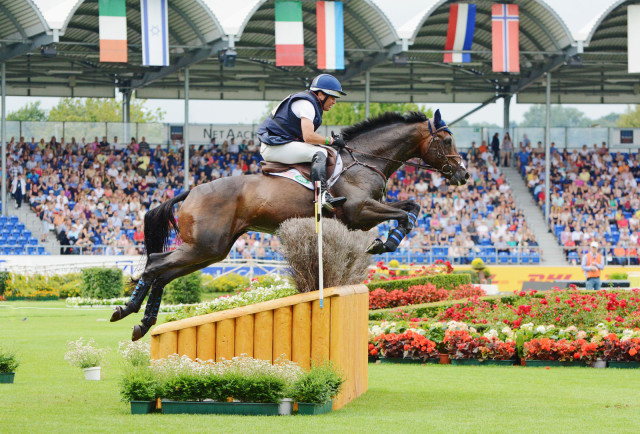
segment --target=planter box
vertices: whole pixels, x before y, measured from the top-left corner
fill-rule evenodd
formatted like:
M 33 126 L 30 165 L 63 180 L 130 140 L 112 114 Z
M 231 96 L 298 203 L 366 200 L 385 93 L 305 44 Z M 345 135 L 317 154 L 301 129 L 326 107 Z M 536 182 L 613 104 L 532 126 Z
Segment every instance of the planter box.
M 4 384 L 14 383 L 14 381 L 15 373 L 11 372 L 13 373 L 0 373 L 0 383 L 6 383 Z
M 579 361 L 568 361 L 564 362 L 553 360 L 526 360 L 526 366 L 529 367 L 585 367 L 589 366 L 585 362 Z
M 368 363 L 376 363 L 376 362 L 378 359 L 378 357 L 369 355 L 368 358 Z
M 254 403 L 232 402 L 192 402 L 168 401 L 162 400 L 162 414 L 220 414 L 243 415 L 260 415 L 273 416 L 278 415 L 278 410 L 279 404 L 275 403 Z
M 131 410 L 131 414 L 148 414 L 154 412 L 156 408 L 156 400 L 152 401 L 130 401 Z
M 512 366 L 515 364 L 515 360 L 497 360 L 489 359 L 485 360 L 473 359 L 451 359 L 451 365 L 468 366 Z
M 380 363 L 384 363 L 386 364 L 390 363 L 397 364 L 440 364 L 440 358 L 430 358 L 425 360 L 417 359 L 395 358 L 390 358 L 380 357 Z
M 608 364 L 609 368 L 633 369 L 640 368 L 640 362 L 628 361 L 609 361 Z
M 330 401 L 324 404 L 302 403 L 298 403 L 298 415 L 314 415 L 325 414 L 331 412 L 333 405 L 333 401 Z

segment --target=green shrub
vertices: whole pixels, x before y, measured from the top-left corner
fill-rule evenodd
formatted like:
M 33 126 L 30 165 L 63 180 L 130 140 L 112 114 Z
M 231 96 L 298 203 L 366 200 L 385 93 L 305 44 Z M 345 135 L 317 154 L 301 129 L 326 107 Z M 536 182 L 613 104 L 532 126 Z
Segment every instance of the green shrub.
M 15 354 L 11 351 L 0 348 L 0 373 L 10 373 L 15 372 L 15 369 L 19 366 L 19 362 L 16 357 Z
M 610 274 L 609 277 L 610 280 L 627 280 L 628 278 L 628 274 L 623 272 L 616 272 Z
M 248 277 L 233 273 L 232 273 L 217 277 L 207 274 L 203 275 L 203 289 L 205 293 L 222 292 L 232 292 L 237 290 L 246 288 L 251 283 Z
M 86 268 L 82 270 L 82 297 L 101 299 L 115 298 L 121 296 L 123 292 L 123 274 L 121 269 L 117 268 L 107 268 L 94 267 L 90 268 Z
M 129 402 L 134 401 L 152 401 L 161 396 L 160 382 L 158 378 L 148 366 L 140 366 L 136 367 L 130 367 L 126 369 L 125 374 L 120 383 L 120 393 L 123 401 Z
M 323 404 L 328 402 L 335 398 L 339 392 L 345 380 L 342 374 L 336 369 L 332 363 L 326 361 L 326 363 L 315 365 L 297 381 L 294 383 L 292 391 L 293 395 L 292 397 L 295 401 L 305 403 Z
M 8 282 L 11 276 L 10 272 L 4 271 L 0 271 L 0 296 L 4 295 L 5 292 L 8 288 Z
M 191 304 L 201 302 L 202 272 L 198 271 L 179 278 L 171 282 L 165 287 L 164 298 L 165 302 L 169 304 Z
M 383 281 L 376 281 L 367 283 L 367 287 L 372 291 L 379 288 L 389 291 L 398 289 L 407 290 L 409 287 L 417 285 L 423 285 L 430 283 L 434 285 L 438 288 L 443 288 L 449 290 L 461 285 L 471 283 L 471 279 L 469 274 L 437 274 L 435 275 L 422 276 L 408 279 L 404 279 Z

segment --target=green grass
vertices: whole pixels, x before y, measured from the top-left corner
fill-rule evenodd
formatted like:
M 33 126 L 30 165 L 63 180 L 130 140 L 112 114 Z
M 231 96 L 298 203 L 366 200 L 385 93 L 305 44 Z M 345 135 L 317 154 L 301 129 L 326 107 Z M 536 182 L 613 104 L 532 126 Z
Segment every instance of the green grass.
M 470 432 L 637 432 L 640 416 L 640 371 L 628 370 L 572 368 L 475 367 L 392 365 L 369 365 L 369 391 L 339 411 L 323 416 L 261 417 L 183 415 L 130 415 L 128 404 L 119 401 L 118 382 L 122 370 L 117 352 L 118 341 L 129 339 L 131 327 L 140 319 L 140 313 L 117 323 L 109 323 L 110 310 L 76 309 L 64 308 L 64 302 L 1 302 L 0 307 L 0 346 L 7 346 L 16 350 L 22 363 L 16 374 L 16 384 L 0 386 L 0 432 L 194 432 Z M 82 370 L 72 367 L 63 359 L 67 341 L 81 336 L 95 339 L 98 346 L 110 348 L 107 365 L 103 370 L 103 382 L 85 382 Z M 29 309 L 8 309 L 8 305 Z

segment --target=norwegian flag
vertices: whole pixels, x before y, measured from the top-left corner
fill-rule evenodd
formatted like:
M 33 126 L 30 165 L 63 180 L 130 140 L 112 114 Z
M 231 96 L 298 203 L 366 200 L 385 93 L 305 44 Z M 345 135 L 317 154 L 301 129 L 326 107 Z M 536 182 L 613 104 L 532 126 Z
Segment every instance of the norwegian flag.
M 492 7 L 492 34 L 493 72 L 520 72 L 519 63 L 519 12 L 518 5 L 504 4 L 494 4 Z

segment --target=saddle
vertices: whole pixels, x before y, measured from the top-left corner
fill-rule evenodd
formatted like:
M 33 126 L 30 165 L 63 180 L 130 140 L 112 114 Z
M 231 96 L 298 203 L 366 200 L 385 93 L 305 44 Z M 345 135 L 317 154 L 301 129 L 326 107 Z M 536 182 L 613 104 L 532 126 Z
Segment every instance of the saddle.
M 297 169 L 304 178 L 311 182 L 311 163 L 305 163 L 287 164 L 276 162 L 261 161 L 260 163 L 263 175 L 267 175 L 277 173 L 281 173 L 293 168 Z M 336 166 L 337 159 L 336 157 L 335 150 L 324 147 L 328 150 L 327 163 L 327 179 L 329 179 L 333 176 Z

